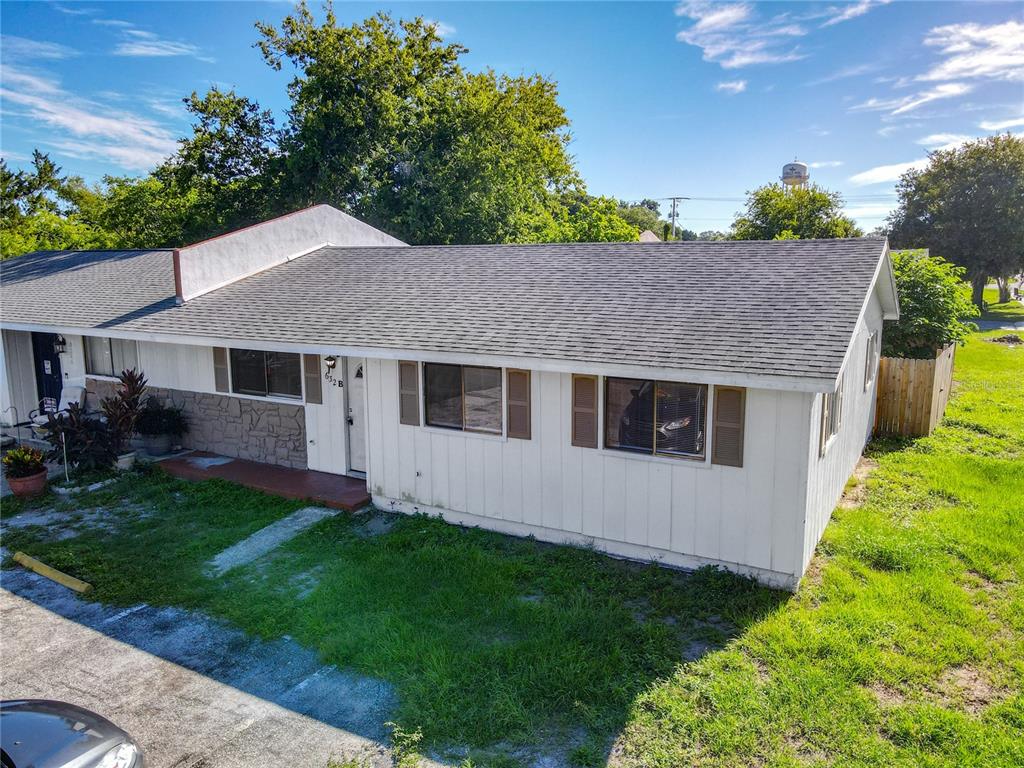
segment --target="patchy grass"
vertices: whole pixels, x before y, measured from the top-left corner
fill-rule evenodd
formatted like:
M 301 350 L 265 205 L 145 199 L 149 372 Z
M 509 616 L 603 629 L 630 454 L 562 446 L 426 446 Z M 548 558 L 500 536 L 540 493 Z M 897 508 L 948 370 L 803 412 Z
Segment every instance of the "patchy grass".
M 55 541 L 53 526 L 10 530 L 3 542 L 96 585 L 92 598 L 114 603 L 174 604 L 203 610 L 266 637 L 287 634 L 318 651 L 326 661 L 390 680 L 401 697 L 394 728 L 406 762 L 434 750 L 479 766 L 524 766 L 542 754 L 559 754 L 562 765 L 693 766 L 1024 766 L 1024 557 L 1024 349 L 982 342 L 979 334 L 957 354 L 957 388 L 944 425 L 930 438 L 872 445 L 873 474 L 850 485 L 856 502 L 838 510 L 796 597 L 760 588 L 746 580 L 708 569 L 689 576 L 610 560 L 593 552 L 551 546 L 404 516 L 379 525 L 344 515 L 324 521 L 269 555 L 216 581 L 204 575 L 203 564 L 220 550 L 303 505 L 214 481 L 190 485 L 157 472 L 127 479 L 70 503 L 121 513 L 120 524 Z M 27 505 L 4 502 L 4 514 L 60 506 L 51 496 Z
M 452 754 L 475 765 L 510 766 L 529 764 L 537 754 L 560 754 L 566 763 L 601 764 L 635 700 L 654 681 L 668 677 L 682 660 L 711 653 L 779 607 L 787 596 L 712 568 L 691 575 L 617 561 L 587 550 L 557 547 L 418 517 L 395 516 L 379 521 L 343 514 L 324 521 L 269 554 L 218 579 L 208 577 L 204 564 L 222 549 L 302 506 L 218 481 L 192 484 L 153 470 L 65 503 L 50 497 L 22 506 L 22 515 L 57 508 L 68 520 L 58 525 L 10 528 L 3 543 L 11 551 L 20 549 L 95 585 L 89 598 L 116 604 L 170 604 L 204 611 L 264 637 L 289 636 L 320 653 L 325 661 L 391 681 L 401 699 L 393 731 L 408 764 L 417 750 L 459 749 Z M 104 529 L 79 524 L 96 516 L 84 510 L 103 508 Z M 58 532 L 74 528 L 71 539 Z

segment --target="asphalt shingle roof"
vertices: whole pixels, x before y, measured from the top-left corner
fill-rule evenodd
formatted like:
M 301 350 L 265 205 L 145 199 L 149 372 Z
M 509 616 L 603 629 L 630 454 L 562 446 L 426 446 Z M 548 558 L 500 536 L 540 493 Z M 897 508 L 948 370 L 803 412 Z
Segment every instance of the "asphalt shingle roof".
M 171 252 L 43 252 L 4 262 L 0 270 L 2 321 L 286 343 L 499 355 L 789 377 L 835 379 L 884 248 L 882 239 L 400 247 L 326 247 L 175 307 Z

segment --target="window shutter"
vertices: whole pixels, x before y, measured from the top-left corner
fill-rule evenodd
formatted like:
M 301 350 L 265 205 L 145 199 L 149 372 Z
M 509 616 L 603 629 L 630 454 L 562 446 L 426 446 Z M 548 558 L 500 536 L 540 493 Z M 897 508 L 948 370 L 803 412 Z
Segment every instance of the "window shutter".
M 213 353 L 215 384 L 215 389 L 219 392 L 229 392 L 228 360 L 227 348 L 213 347 Z
M 743 461 L 745 406 L 745 388 L 715 386 L 712 463 L 727 466 L 742 467 Z
M 322 382 L 320 374 L 320 356 L 313 354 L 305 354 L 303 357 L 303 370 L 305 382 L 305 401 L 310 404 L 322 404 L 323 400 L 322 395 Z
M 598 448 L 598 402 L 597 397 L 598 381 L 596 376 L 573 374 L 572 401 L 572 425 L 571 444 L 578 447 L 593 448 Z
M 418 368 L 417 362 L 399 361 L 399 415 L 401 424 L 416 426 L 420 426 L 419 403 Z
M 507 433 L 509 438 L 531 439 L 531 384 L 530 371 L 524 370 L 508 369 L 507 374 Z

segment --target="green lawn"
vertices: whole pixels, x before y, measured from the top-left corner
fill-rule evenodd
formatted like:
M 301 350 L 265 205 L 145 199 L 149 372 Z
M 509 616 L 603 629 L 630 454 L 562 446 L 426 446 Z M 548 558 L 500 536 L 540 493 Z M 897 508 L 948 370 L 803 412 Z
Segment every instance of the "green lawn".
M 391 680 L 401 698 L 396 720 L 405 733 L 421 731 L 426 748 L 470 746 L 475 765 L 516 765 L 516 744 L 537 744 L 568 755 L 577 764 L 647 766 L 1024 766 L 1024 372 L 1024 350 L 985 342 L 980 334 L 957 353 L 957 388 L 944 425 L 929 439 L 873 445 L 877 468 L 862 507 L 837 511 L 803 587 L 796 596 L 765 590 L 746 580 L 708 570 L 689 576 L 614 561 L 591 552 L 554 547 L 418 518 L 398 518 L 390 532 L 366 538 L 360 520 L 343 515 L 324 522 L 273 554 L 218 581 L 203 576 L 202 564 L 220 549 L 301 506 L 217 482 L 187 484 L 159 473 L 126 479 L 83 500 L 86 506 L 116 509 L 122 527 L 55 542 L 52 529 L 32 528 L 9 532 L 4 542 L 96 585 L 91 598 L 116 603 L 173 604 L 197 608 L 265 636 L 289 635 L 320 652 L 324 660 Z M 49 497 L 31 505 L 43 509 L 57 502 Z M 5 516 L 23 508 L 5 501 Z
M 1004 303 L 999 303 L 998 288 L 987 287 L 984 291 L 984 300 L 986 304 L 986 309 L 981 315 L 979 319 L 990 320 L 997 320 L 1007 322 L 1024 322 L 1024 304 L 1015 300 Z

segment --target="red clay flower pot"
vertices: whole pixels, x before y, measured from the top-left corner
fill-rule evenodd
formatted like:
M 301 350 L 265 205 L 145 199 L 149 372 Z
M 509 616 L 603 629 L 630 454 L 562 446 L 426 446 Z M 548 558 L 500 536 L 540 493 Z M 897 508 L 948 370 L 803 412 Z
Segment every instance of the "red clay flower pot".
M 14 495 L 20 497 L 26 497 L 38 495 L 45 489 L 47 481 L 47 471 L 45 468 L 36 474 L 18 478 L 12 477 L 7 477 L 7 481 Z

